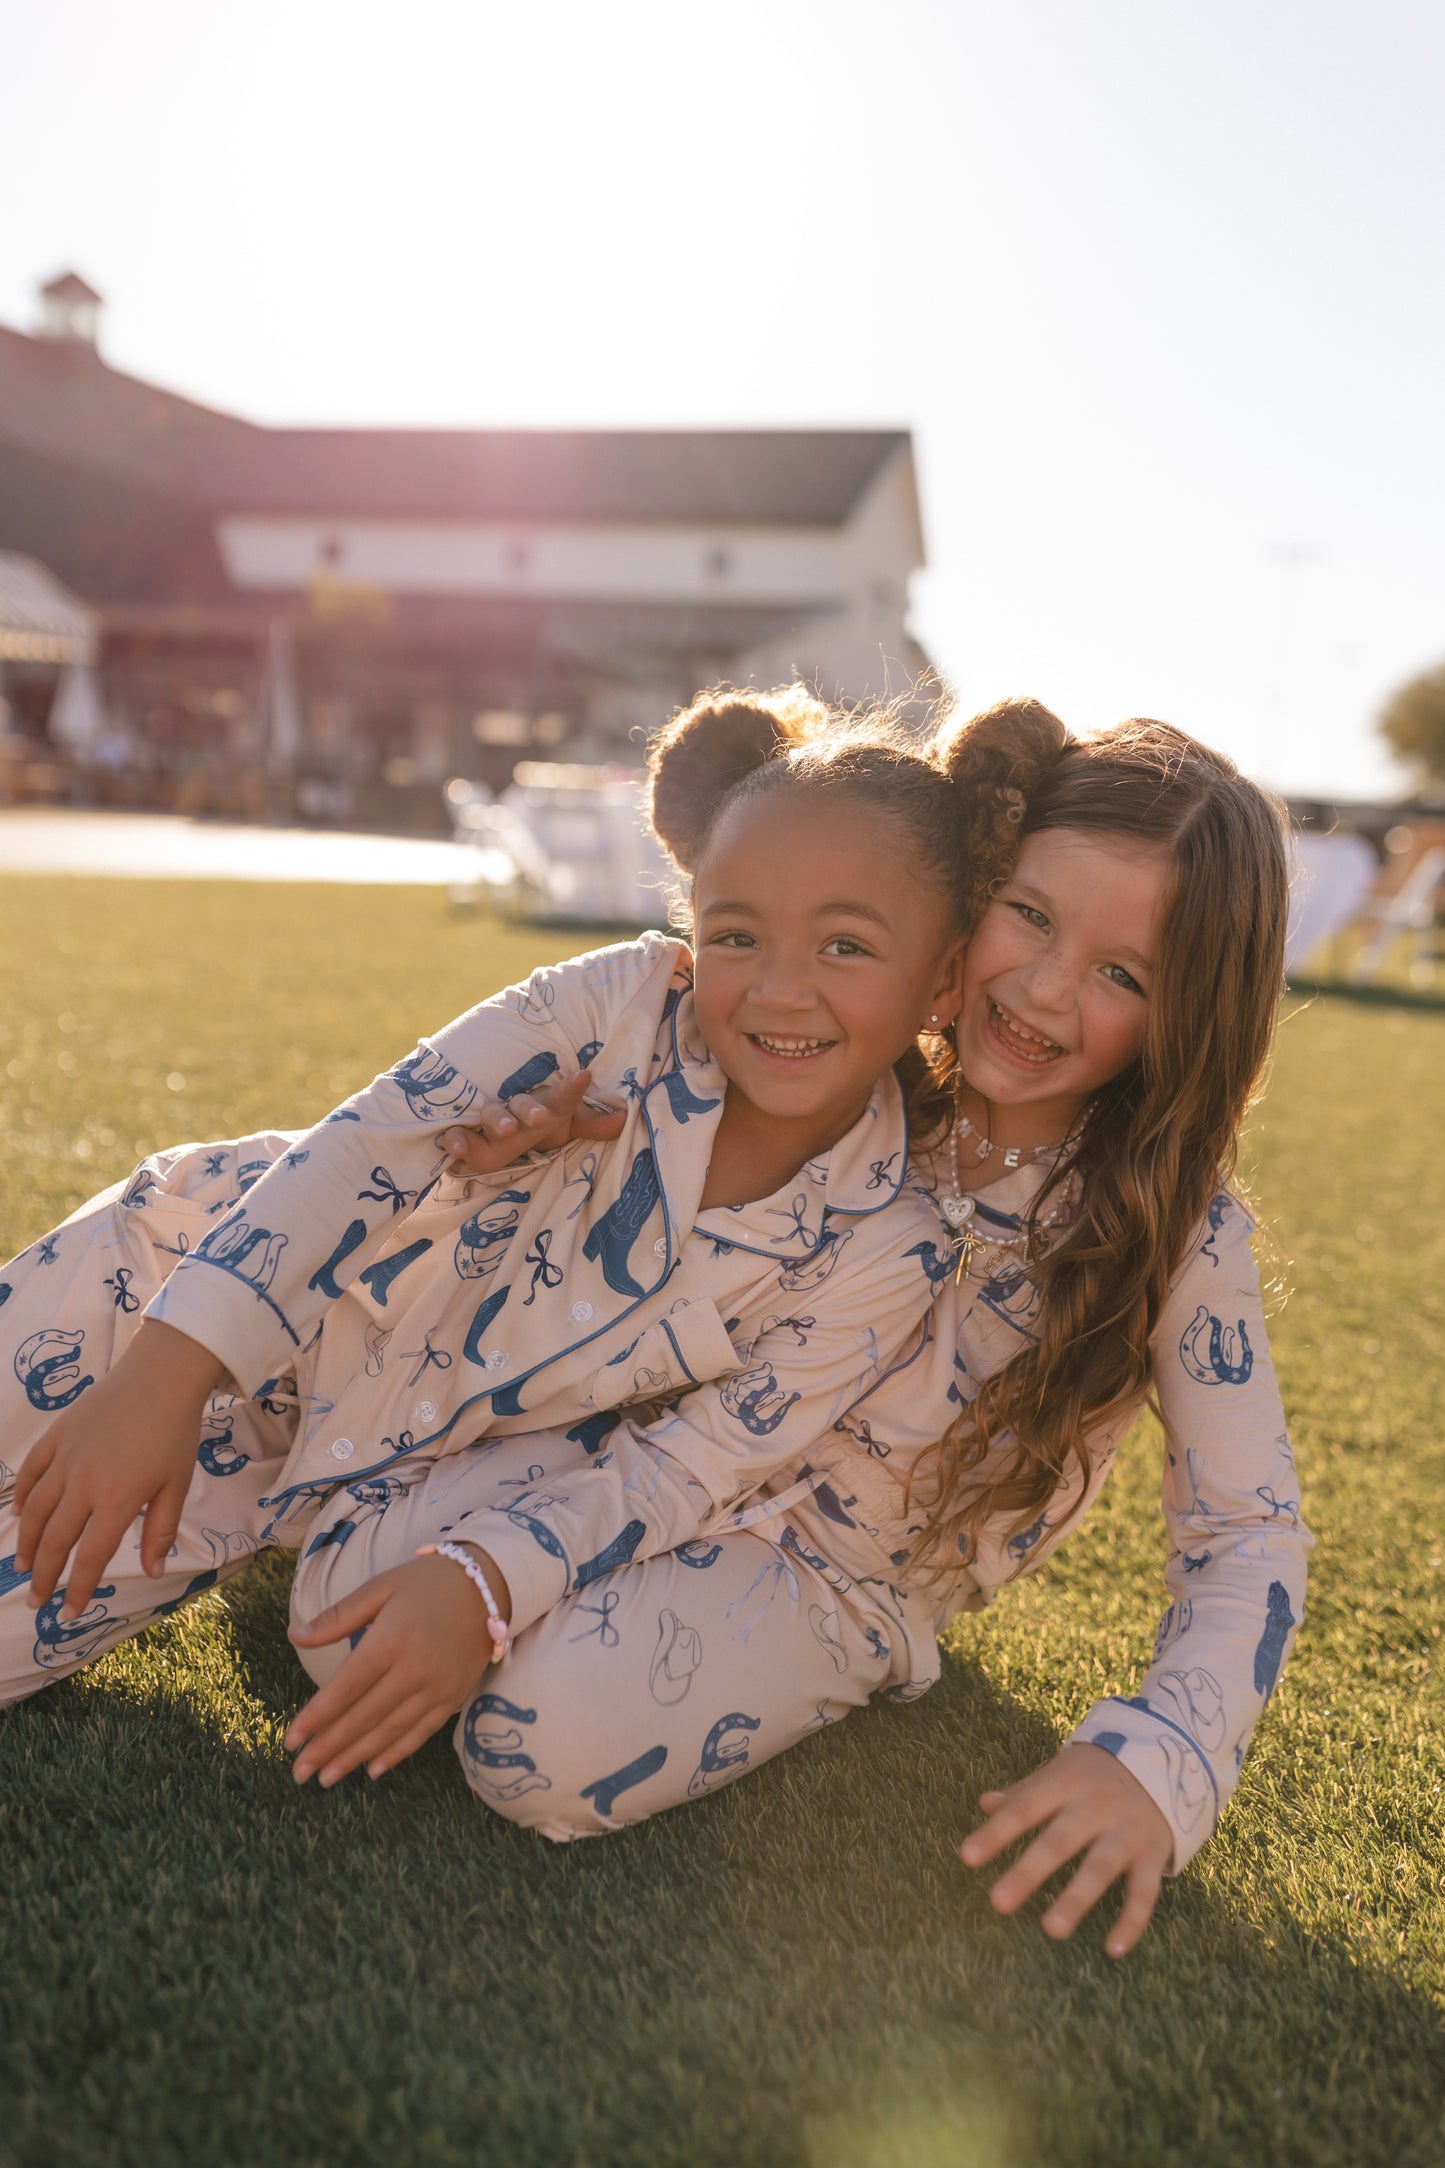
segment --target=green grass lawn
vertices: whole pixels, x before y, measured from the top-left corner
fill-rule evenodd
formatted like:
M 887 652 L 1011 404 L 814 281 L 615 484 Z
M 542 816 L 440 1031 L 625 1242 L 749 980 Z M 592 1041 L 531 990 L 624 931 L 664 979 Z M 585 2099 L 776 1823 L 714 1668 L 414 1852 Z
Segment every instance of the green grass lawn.
M 296 1792 L 280 1738 L 305 1683 L 284 1639 L 284 1565 L 272 1559 L 94 1669 L 0 1718 L 0 2165 L 109 2164 L 789 2163 L 818 2168 L 1069 2168 L 1078 2163 L 1445 2163 L 1445 1720 L 1438 1691 L 1445 1521 L 1439 1377 L 1445 1334 L 1445 1014 L 1320 1000 L 1290 1015 L 1248 1157 L 1291 1282 L 1274 1338 L 1318 1546 L 1307 1626 L 1218 1838 L 1165 1897 L 1147 1940 L 1122 1968 L 1103 1958 L 1097 1926 L 1056 1948 L 1029 1916 L 999 1922 L 954 1855 L 980 1789 L 1026 1772 L 1102 1690 L 1130 1690 L 1162 1604 L 1157 1438 L 1141 1428 L 1095 1516 L 1041 1575 L 951 1635 L 940 1686 L 916 1705 L 858 1714 L 718 1796 L 620 1836 L 559 1850 L 486 1814 L 440 1739 L 388 1779 Z M 4 879 L 0 1253 L 16 1249 L 156 1144 L 307 1123 L 456 1010 L 579 939 L 451 917 L 433 892 Z

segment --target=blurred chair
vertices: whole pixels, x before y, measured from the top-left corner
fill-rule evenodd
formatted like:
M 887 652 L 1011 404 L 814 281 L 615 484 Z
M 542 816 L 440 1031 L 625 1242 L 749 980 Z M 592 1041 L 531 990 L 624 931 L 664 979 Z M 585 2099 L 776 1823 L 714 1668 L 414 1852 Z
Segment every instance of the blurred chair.
M 1403 934 L 1410 936 L 1409 978 L 1413 985 L 1431 987 L 1436 975 L 1435 931 L 1439 917 L 1439 893 L 1445 880 L 1445 845 L 1432 844 L 1423 851 L 1399 888 L 1391 895 L 1370 899 L 1360 916 L 1369 929 L 1356 955 L 1351 975 L 1357 984 L 1374 984 L 1394 942 Z
M 504 915 L 539 920 L 635 925 L 656 924 L 666 916 L 660 895 L 671 869 L 645 821 L 643 771 L 568 763 L 522 762 L 498 801 L 483 786 L 456 777 L 446 785 L 444 794 L 459 855 L 459 873 L 448 894 L 459 905 L 488 900 Z

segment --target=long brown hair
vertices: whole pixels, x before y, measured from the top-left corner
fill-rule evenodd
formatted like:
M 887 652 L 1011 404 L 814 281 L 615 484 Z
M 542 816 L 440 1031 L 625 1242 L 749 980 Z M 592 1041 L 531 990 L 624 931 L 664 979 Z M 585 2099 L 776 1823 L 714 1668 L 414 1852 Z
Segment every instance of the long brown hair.
M 935 756 L 966 792 L 1012 757 L 1006 783 L 1019 794 L 1016 839 L 1060 827 L 1158 849 L 1173 863 L 1145 1039 L 1140 1055 L 1096 1094 L 1068 1165 L 1056 1168 L 1033 1204 L 1035 1225 L 1071 1172 L 1082 1180 L 1079 1213 L 1052 1247 L 1037 1241 L 1022 1271 L 1037 1293 L 1030 1345 L 983 1385 L 917 1471 L 927 1519 L 919 1552 L 942 1563 L 971 1555 L 984 1520 L 1002 1514 L 1016 1533 L 1035 1521 L 1070 1474 L 1090 1475 L 1088 1435 L 1137 1404 L 1149 1387 L 1150 1343 L 1171 1283 L 1216 1194 L 1234 1175 L 1239 1129 L 1265 1071 L 1282 986 L 1288 891 L 1282 807 L 1221 755 L 1162 722 L 1136 718 L 1077 740 L 1035 703 L 1007 702 L 970 722 L 944 721 Z

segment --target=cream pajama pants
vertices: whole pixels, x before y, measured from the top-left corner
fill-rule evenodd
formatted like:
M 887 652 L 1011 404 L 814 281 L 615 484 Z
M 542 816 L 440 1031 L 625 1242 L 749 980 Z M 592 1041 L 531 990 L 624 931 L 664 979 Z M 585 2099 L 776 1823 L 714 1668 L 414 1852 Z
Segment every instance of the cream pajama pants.
M 461 1712 L 453 1739 L 469 1785 L 494 1811 L 559 1841 L 617 1828 L 718 1788 L 881 1691 L 911 1699 L 930 1679 L 910 1680 L 910 1665 L 937 1673 L 910 1643 L 907 1598 L 879 1578 L 856 1578 L 818 1547 L 817 1513 L 803 1510 L 741 1527 L 727 1522 L 670 1552 L 619 1568 L 566 1597 L 525 1631 Z M 274 1491 L 295 1436 L 296 1405 L 213 1395 L 198 1440 L 197 1470 L 165 1576 L 152 1580 L 139 1568 L 139 1524 L 127 1535 L 83 1616 L 60 1623 L 61 1591 L 36 1613 L 16 1568 L 15 1476 L 47 1425 L 117 1358 L 167 1266 L 203 1233 L 208 1215 L 234 1202 L 234 1177 L 213 1198 L 167 1196 L 163 1181 L 149 1186 L 144 1235 L 120 1200 L 147 1171 L 96 1198 L 0 1273 L 0 1681 L 0 1703 L 19 1700 L 88 1663 L 237 1572 L 263 1547 L 296 1546 L 292 1617 L 308 1619 L 445 1532 L 465 1513 L 486 1513 L 544 1478 L 563 1477 L 586 1458 L 562 1433 L 535 1432 L 483 1442 L 441 1460 L 336 1489 L 304 1524 L 274 1535 L 263 1499 Z M 244 1141 L 258 1171 L 292 1140 L 272 1134 Z M 302 1657 L 314 1680 L 324 1681 L 348 1652 L 341 1646 Z

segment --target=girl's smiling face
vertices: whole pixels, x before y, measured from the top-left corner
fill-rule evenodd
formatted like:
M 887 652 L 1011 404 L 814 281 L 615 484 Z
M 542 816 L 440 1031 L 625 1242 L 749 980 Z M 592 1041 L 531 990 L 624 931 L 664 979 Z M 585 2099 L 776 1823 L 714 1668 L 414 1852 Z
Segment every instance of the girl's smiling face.
M 1012 1120 L 993 1123 L 998 1140 L 1025 1145 L 1062 1138 L 1093 1094 L 1134 1060 L 1143 1046 L 1154 983 L 1163 911 L 1173 871 L 1168 855 L 1112 834 L 1058 827 L 1039 831 L 1025 839 L 1010 877 L 991 901 L 966 954 L 957 1046 L 964 1081 L 994 1109 L 1018 1110 Z
M 697 1024 L 737 1096 L 795 1141 L 800 1161 L 838 1140 L 862 1113 L 876 1080 L 897 1061 L 934 1013 L 946 1022 L 956 1013 L 961 993 L 961 939 L 951 925 L 947 901 L 917 869 L 893 823 L 872 817 L 858 804 L 780 796 L 744 803 L 722 817 L 697 873 L 693 896 Z

